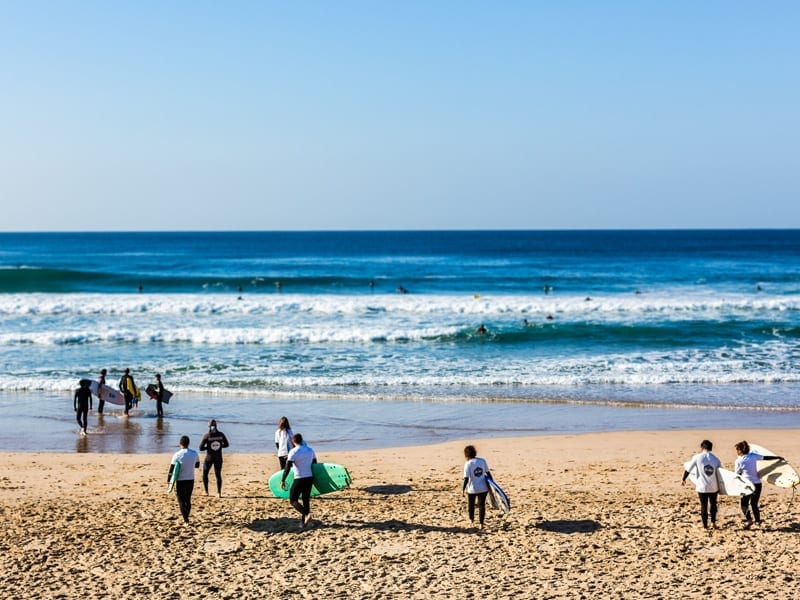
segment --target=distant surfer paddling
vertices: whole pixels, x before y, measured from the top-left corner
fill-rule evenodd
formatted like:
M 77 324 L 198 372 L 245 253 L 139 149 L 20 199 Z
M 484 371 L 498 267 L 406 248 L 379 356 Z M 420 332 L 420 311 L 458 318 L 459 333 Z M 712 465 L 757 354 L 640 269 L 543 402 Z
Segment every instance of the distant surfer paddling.
M 291 504 L 301 515 L 300 529 L 304 529 L 311 520 L 310 503 L 311 491 L 313 484 L 313 477 L 312 466 L 317 460 L 314 450 L 303 442 L 303 436 L 299 433 L 295 433 L 292 437 L 293 448 L 288 454 L 281 481 L 281 489 L 286 489 L 286 479 L 290 471 L 293 470 L 294 478 L 290 491 L 289 499 Z
M 223 432 L 218 430 L 216 420 L 212 419 L 209 422 L 209 430 L 203 437 L 198 450 L 206 452 L 202 470 L 202 478 L 205 494 L 208 495 L 209 473 L 212 465 L 214 469 L 218 496 L 222 497 L 221 491 L 222 487 L 222 479 L 221 475 L 223 460 L 222 449 L 230 446 L 227 438 Z
M 81 429 L 80 431 L 81 435 L 86 435 L 88 423 L 88 412 L 92 407 L 92 395 L 89 386 L 89 380 L 82 378 L 79 382 L 79 388 L 75 391 L 73 403 L 77 421 Z
M 708 529 L 710 512 L 711 527 L 716 528 L 717 506 L 719 487 L 717 472 L 721 467 L 721 462 L 711 451 L 714 445 L 708 440 L 703 440 L 700 445 L 701 452 L 695 455 L 686 463 L 681 485 L 685 485 L 686 479 L 692 476 L 700 502 L 702 523 L 704 528 Z
M 468 499 L 468 514 L 470 523 L 474 523 L 476 504 L 478 509 L 479 528 L 483 530 L 486 510 L 486 498 L 489 490 L 487 480 L 490 475 L 489 467 L 485 459 L 478 457 L 475 446 L 469 445 L 464 448 L 464 455 L 467 460 L 464 466 L 464 475 L 462 487 L 462 496 L 466 495 Z
M 137 388 L 133 378 L 130 374 L 130 369 L 126 368 L 122 377 L 119 382 L 118 388 L 123 394 L 125 398 L 125 408 L 124 413 L 127 417 L 131 408 L 138 393 L 138 388 Z

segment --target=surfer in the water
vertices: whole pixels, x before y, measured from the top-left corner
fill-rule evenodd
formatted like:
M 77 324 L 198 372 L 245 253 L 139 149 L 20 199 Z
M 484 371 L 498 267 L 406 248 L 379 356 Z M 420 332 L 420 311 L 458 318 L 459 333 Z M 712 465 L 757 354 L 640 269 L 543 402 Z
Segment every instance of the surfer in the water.
M 124 374 L 120 380 L 118 385 L 119 389 L 123 394 L 125 399 L 125 408 L 124 413 L 127 417 L 132 406 L 137 393 L 137 389 L 133 378 L 130 374 L 130 369 L 125 367 Z
M 100 376 L 98 382 L 98 414 L 103 414 L 104 406 L 105 402 L 100 393 L 103 387 L 106 383 L 106 377 L 107 371 L 104 367 L 100 372 Z
M 281 489 L 286 489 L 286 479 L 291 468 L 295 474 L 289 497 L 291 505 L 301 514 L 301 529 L 305 528 L 311 520 L 310 505 L 311 490 L 313 485 L 313 478 L 312 465 L 317 462 L 314 450 L 303 442 L 303 436 L 299 433 L 295 433 L 292 437 L 293 448 L 288 455 L 281 482 Z M 302 498 L 302 504 L 298 501 Z
M 199 468 L 199 454 L 195 451 L 189 448 L 190 438 L 185 435 L 181 437 L 179 442 L 180 450 L 173 455 L 167 477 L 167 481 L 170 481 L 173 470 L 178 463 L 180 469 L 176 486 L 177 497 L 180 509 L 184 522 L 188 524 L 191 508 L 191 497 L 194 485 L 194 469 Z
M 464 466 L 464 476 L 462 488 L 462 496 L 466 495 L 468 499 L 468 513 L 470 522 L 474 524 L 475 509 L 477 503 L 480 530 L 484 528 L 486 498 L 488 493 L 488 484 L 486 479 L 490 474 L 488 466 L 486 462 L 483 458 L 477 457 L 475 446 L 469 445 L 464 448 L 464 454 L 467 460 Z
M 208 495 L 209 471 L 213 465 L 215 474 L 218 496 L 222 497 L 221 491 L 222 487 L 222 479 L 221 475 L 223 460 L 222 449 L 229 447 L 229 443 L 224 433 L 218 430 L 216 420 L 213 419 L 209 421 L 209 430 L 204 436 L 199 447 L 200 452 L 206 451 L 202 472 L 202 478 L 205 494 Z
M 92 407 L 92 395 L 89 386 L 89 380 L 82 378 L 79 382 L 79 388 L 75 391 L 74 398 L 74 409 L 76 413 L 76 418 L 78 423 L 81 428 L 81 435 L 86 435 L 88 423 L 88 412 Z
M 160 374 L 155 374 L 156 382 L 156 395 L 157 417 L 164 417 L 163 409 L 163 405 L 164 387 L 161 378 Z
M 292 447 L 292 441 L 293 432 L 287 417 L 283 416 L 279 419 L 278 428 L 275 433 L 275 442 L 280 468 L 281 470 L 285 469 L 286 465 L 287 456 Z
M 761 518 L 759 506 L 759 501 L 762 489 L 762 483 L 758 473 L 757 460 L 783 460 L 777 456 L 763 456 L 751 451 L 747 441 L 740 441 L 734 447 L 738 457 L 735 462 L 735 472 L 749 480 L 754 485 L 754 491 L 751 495 L 741 497 L 740 505 L 744 518 L 744 528 L 752 527 L 754 517 L 756 525 L 761 525 Z
M 695 485 L 699 498 L 701 509 L 701 517 L 704 528 L 708 529 L 709 509 L 712 529 L 716 527 L 717 503 L 719 488 L 717 477 L 717 470 L 722 467 L 720 460 L 711 451 L 714 445 L 708 440 L 703 440 L 700 446 L 701 452 L 695 455 L 687 464 L 688 468 L 684 472 L 681 484 L 683 486 L 691 471 L 696 475 Z

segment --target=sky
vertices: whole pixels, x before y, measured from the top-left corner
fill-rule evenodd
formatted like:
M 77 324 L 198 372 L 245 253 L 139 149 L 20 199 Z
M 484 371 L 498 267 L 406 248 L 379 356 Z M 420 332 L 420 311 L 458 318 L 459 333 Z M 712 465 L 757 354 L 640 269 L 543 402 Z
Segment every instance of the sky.
M 405 0 L 392 2 L 142 1 L 137 2 L 0 0 L 0 231 L 119 230 L 591 229 L 800 227 L 800 3 L 719 1 L 554 1 L 496 2 Z

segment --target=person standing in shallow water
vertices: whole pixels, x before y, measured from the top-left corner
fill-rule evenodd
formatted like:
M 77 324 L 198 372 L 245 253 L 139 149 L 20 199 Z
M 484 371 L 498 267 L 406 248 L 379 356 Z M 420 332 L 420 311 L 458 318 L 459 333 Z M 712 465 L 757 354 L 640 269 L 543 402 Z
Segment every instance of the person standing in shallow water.
M 106 385 L 106 377 L 107 371 L 104 367 L 100 372 L 100 376 L 98 380 L 98 414 L 103 414 L 104 406 L 105 402 L 103 399 L 101 394 L 103 385 Z
M 163 409 L 163 405 L 164 387 L 161 378 L 160 374 L 155 374 L 156 382 L 156 397 L 157 417 L 164 417 Z
M 199 454 L 195 451 L 189 448 L 190 438 L 184 435 L 180 439 L 179 443 L 180 449 L 173 455 L 167 477 L 167 481 L 170 481 L 173 469 L 178 468 L 180 469 L 176 486 L 176 492 L 180 511 L 185 524 L 189 522 L 191 507 L 191 500 L 194 484 L 194 469 L 199 468 Z
M 125 368 L 124 373 L 118 384 L 119 390 L 123 393 L 125 400 L 125 408 L 124 413 L 127 417 L 132 406 L 138 392 L 138 391 L 133 378 L 130 374 L 130 368 Z
M 698 494 L 701 510 L 701 518 L 704 529 L 709 527 L 709 512 L 712 529 L 716 527 L 717 505 L 719 487 L 717 472 L 721 466 L 721 462 L 711 451 L 713 447 L 712 442 L 708 440 L 703 440 L 700 445 L 701 452 L 693 456 L 687 464 L 688 468 L 684 472 L 681 484 L 683 486 L 690 473 L 694 473 L 695 485 Z
M 92 395 L 89 386 L 89 380 L 82 378 L 79 382 L 79 388 L 75 391 L 74 398 L 74 410 L 76 413 L 76 418 L 78 423 L 81 428 L 81 435 L 86 435 L 88 423 L 88 412 L 92 407 Z
M 477 504 L 480 530 L 484 528 L 486 498 L 488 494 L 488 484 L 486 480 L 490 475 L 488 465 L 484 459 L 477 456 L 477 452 L 474 446 L 469 445 L 464 448 L 464 455 L 467 460 L 464 466 L 464 476 L 462 488 L 462 496 L 466 495 L 468 499 L 468 514 L 470 522 L 474 524 L 475 509 Z

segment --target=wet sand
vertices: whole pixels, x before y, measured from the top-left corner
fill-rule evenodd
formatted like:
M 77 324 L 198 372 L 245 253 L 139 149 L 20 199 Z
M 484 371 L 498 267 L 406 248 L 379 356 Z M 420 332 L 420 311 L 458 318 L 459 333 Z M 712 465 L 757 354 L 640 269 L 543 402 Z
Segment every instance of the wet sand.
M 204 496 L 198 470 L 191 524 L 183 526 L 174 495 L 164 493 L 170 454 L 13 453 L 5 455 L 0 471 L 0 561 L 7 595 L 16 598 L 289 598 L 373 598 L 580 597 L 689 598 L 795 597 L 800 559 L 800 506 L 789 491 L 765 484 L 761 504 L 765 526 L 758 529 L 742 529 L 737 498 L 720 498 L 719 530 L 708 533 L 701 527 L 696 493 L 691 486 L 681 487 L 682 466 L 706 436 L 715 443 L 715 452 L 729 469 L 735 457 L 732 445 L 741 438 L 758 443 L 800 465 L 800 429 L 631 432 L 470 440 L 423 446 L 346 452 L 318 452 L 320 460 L 347 464 L 354 479 L 352 488 L 312 500 L 312 526 L 301 533 L 298 516 L 285 500 L 271 498 L 264 479 L 278 468 L 274 455 L 229 453 L 225 456 L 223 497 Z M 470 527 L 460 490 L 464 444 L 473 442 L 513 501 L 510 516 L 490 509 L 483 532 Z

